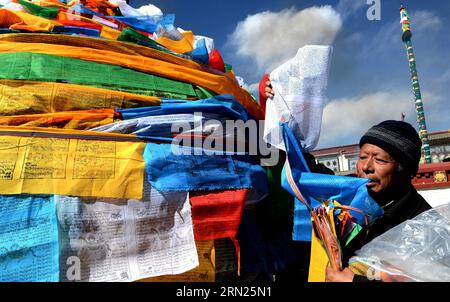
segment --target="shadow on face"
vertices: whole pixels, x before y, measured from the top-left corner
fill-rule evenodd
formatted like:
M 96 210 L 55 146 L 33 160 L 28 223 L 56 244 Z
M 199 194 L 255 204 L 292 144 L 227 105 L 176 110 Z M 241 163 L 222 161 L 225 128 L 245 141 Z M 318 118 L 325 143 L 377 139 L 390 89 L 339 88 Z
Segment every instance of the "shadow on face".
M 366 178 L 370 180 L 370 181 L 367 185 L 368 190 L 373 193 L 380 194 L 384 194 L 389 192 L 399 185 L 404 185 L 409 180 L 403 173 L 399 172 L 399 167 L 398 162 L 391 157 L 391 155 L 376 145 L 366 143 L 361 148 L 359 158 L 357 162 L 357 173 L 358 177 Z

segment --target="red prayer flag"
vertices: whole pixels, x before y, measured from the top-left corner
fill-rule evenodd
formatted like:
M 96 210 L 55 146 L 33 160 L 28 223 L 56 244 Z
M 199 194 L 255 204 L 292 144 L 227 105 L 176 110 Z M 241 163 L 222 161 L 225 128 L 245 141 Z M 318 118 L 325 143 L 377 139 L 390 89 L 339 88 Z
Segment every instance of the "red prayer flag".
M 210 240 L 222 238 L 228 238 L 235 237 L 237 234 L 249 189 L 242 189 L 240 190 L 212 191 L 204 192 L 200 191 L 190 192 L 190 200 L 192 207 L 192 216 L 194 227 L 195 240 Z
M 240 190 L 214 191 L 202 192 L 198 191 L 194 192 L 190 192 L 190 200 L 192 207 L 192 219 L 194 227 L 194 234 L 195 240 L 209 240 L 229 237 L 233 242 L 236 249 L 238 268 L 238 276 L 240 273 L 240 247 L 237 238 L 236 238 L 245 205 L 245 201 L 250 190 L 248 189 L 242 189 Z

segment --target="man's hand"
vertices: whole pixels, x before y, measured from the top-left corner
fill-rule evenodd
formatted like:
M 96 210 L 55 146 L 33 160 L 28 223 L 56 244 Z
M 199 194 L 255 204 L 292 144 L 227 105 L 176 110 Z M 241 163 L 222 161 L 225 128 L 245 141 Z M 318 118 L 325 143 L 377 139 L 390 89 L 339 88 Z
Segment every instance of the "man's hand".
M 354 273 L 348 268 L 346 268 L 342 271 L 335 270 L 330 267 L 326 267 L 326 281 L 329 282 L 351 282 L 353 281 Z
M 270 79 L 266 81 L 265 92 L 266 96 L 271 99 L 273 99 L 275 93 L 274 92 L 272 88 L 271 82 Z

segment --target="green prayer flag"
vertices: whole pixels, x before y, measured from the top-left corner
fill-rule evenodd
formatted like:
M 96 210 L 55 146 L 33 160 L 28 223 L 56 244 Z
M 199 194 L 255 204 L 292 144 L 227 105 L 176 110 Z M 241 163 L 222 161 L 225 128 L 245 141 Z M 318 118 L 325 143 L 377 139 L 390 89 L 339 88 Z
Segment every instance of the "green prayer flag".
M 160 51 L 166 53 L 174 55 L 180 57 L 186 57 L 184 56 L 176 53 L 166 48 L 166 47 L 151 39 L 138 32 L 130 27 L 126 27 L 121 33 L 119 37 L 117 39 L 118 41 L 131 42 L 137 44 L 146 46 Z
M 50 7 L 37 5 L 27 1 L 22 0 L 18 0 L 19 4 L 23 5 L 31 14 L 41 17 L 49 19 L 56 19 L 59 9 L 60 8 L 54 7 Z
M 131 91 L 134 93 L 143 92 L 140 94 L 150 95 L 154 92 L 159 95 L 184 96 L 184 98 L 202 98 L 206 90 L 194 89 L 193 85 L 117 66 L 80 60 L 72 58 L 36 53 L 18 52 L 14 53 L 0 53 L 0 60 L 3 64 L 0 68 L 0 78 L 7 79 L 14 79 L 69 83 L 93 86 L 123 91 Z M 200 91 L 199 95 L 196 94 Z
M 359 233 L 362 229 L 362 228 L 359 224 L 355 224 L 355 226 L 352 230 L 350 234 L 348 236 L 345 242 L 345 245 L 343 246 L 347 246 Z

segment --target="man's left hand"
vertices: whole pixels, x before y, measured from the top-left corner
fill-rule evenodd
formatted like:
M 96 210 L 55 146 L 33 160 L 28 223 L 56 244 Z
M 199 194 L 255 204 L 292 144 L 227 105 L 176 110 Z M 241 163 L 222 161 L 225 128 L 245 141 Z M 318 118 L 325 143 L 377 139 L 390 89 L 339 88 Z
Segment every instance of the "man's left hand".
M 330 267 L 326 267 L 326 281 L 329 282 L 351 282 L 353 281 L 354 273 L 348 268 L 346 268 L 342 271 L 335 270 Z

